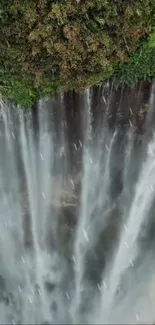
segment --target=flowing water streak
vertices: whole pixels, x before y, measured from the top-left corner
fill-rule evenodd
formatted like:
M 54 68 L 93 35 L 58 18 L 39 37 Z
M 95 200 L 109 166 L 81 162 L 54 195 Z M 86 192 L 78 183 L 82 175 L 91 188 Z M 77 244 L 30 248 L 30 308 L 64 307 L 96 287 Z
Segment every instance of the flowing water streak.
M 39 180 L 39 192 L 38 201 L 42 204 L 38 204 L 39 208 L 38 213 L 38 220 L 40 215 L 40 217 L 38 233 L 40 233 L 39 238 L 40 245 L 42 253 L 43 261 L 43 265 L 42 276 L 44 283 L 48 283 L 53 285 L 59 286 L 63 275 L 63 271 L 60 272 L 59 268 L 59 264 L 63 264 L 65 269 L 65 264 L 61 263 L 64 259 L 58 254 L 59 248 L 58 246 L 56 252 L 49 243 L 49 237 L 52 240 L 58 236 L 57 232 L 58 222 L 58 217 L 55 212 L 53 208 L 55 204 L 54 200 L 55 188 L 55 183 L 51 181 L 51 173 L 54 169 L 54 154 L 53 137 L 52 137 L 54 130 L 51 130 L 52 124 L 52 120 L 53 116 L 51 108 L 49 109 L 44 101 L 40 101 L 39 110 L 39 149 L 40 157 L 36 156 L 36 164 L 38 164 L 38 173 L 37 177 Z M 57 147 L 63 146 L 64 150 L 64 159 L 63 166 L 60 166 L 61 170 L 58 169 L 59 173 L 59 177 L 60 185 L 63 190 L 64 183 L 67 173 L 67 169 L 68 169 L 66 157 L 67 153 L 64 124 L 65 118 L 63 110 L 63 96 L 61 93 L 59 105 L 61 123 L 60 134 L 60 144 L 58 140 Z M 45 316 L 47 320 L 51 321 L 51 316 L 54 322 L 55 312 L 52 313 L 51 306 L 58 296 L 59 304 L 62 299 L 62 293 L 59 294 L 58 290 L 56 290 L 55 295 L 50 296 L 46 293 L 44 288 L 43 288 L 46 299 L 46 305 L 48 308 L 49 320 L 47 314 Z M 62 301 L 61 312 L 61 316 L 59 316 L 60 319 L 63 318 L 63 303 Z M 59 245 L 59 240 L 57 240 L 57 244 Z M 51 226 L 52 224 L 52 230 L 50 233 Z M 54 271 L 57 267 L 57 272 Z
M 49 312 L 49 303 L 47 299 L 43 283 L 44 269 L 44 258 L 40 244 L 40 231 L 38 231 L 39 224 L 38 221 L 38 184 L 37 179 L 38 175 L 37 174 L 36 157 L 36 153 L 35 146 L 33 140 L 33 134 L 30 128 L 28 130 L 28 134 L 26 137 L 26 124 L 24 120 L 24 114 L 25 113 L 21 112 L 20 117 L 20 126 L 21 146 L 26 177 L 27 183 L 29 204 L 30 206 L 30 213 L 32 225 L 32 231 L 34 247 L 34 258 L 31 262 L 33 266 L 34 270 L 34 282 L 36 280 L 36 284 L 39 286 L 40 293 L 39 298 L 40 302 L 40 306 L 38 310 L 38 315 L 34 313 L 34 319 L 37 315 L 37 319 L 41 318 L 50 320 L 51 316 Z M 35 282 L 31 284 L 34 286 Z
M 97 148 L 92 147 L 90 132 L 90 121 L 88 117 L 88 133 L 86 133 L 85 138 L 86 148 L 84 152 L 83 163 L 83 179 L 82 183 L 83 185 L 82 190 L 81 201 L 78 226 L 75 243 L 75 249 L 74 254 L 76 263 L 75 264 L 75 294 L 71 311 L 74 322 L 77 322 L 79 310 L 79 307 L 82 303 L 82 297 L 86 288 L 86 285 L 84 277 L 85 265 L 85 258 L 87 253 L 95 243 L 97 239 L 97 233 L 99 234 L 107 224 L 107 213 L 108 206 L 106 206 L 108 198 L 110 180 L 109 169 L 112 150 L 115 139 L 117 135 L 117 131 L 114 132 L 110 140 L 109 139 L 110 143 L 106 144 L 108 153 L 104 154 L 105 164 L 103 170 L 101 168 L 102 177 L 100 171 L 101 165 L 103 162 L 103 155 L 102 150 L 100 146 L 101 142 L 99 141 Z M 107 136 L 107 130 L 105 129 L 101 134 L 101 139 L 103 136 L 103 144 L 108 141 Z M 88 107 L 88 115 L 90 118 L 90 104 L 87 96 L 86 107 Z M 94 213 L 97 213 L 95 221 L 94 218 Z M 97 188 L 101 187 L 98 194 Z M 99 224 L 96 229 L 95 223 Z M 101 220 L 101 213 L 103 218 Z M 105 208 L 107 210 L 104 212 Z
M 126 188 L 128 185 L 128 183 L 130 172 L 131 156 L 133 147 L 134 135 L 133 131 L 134 133 L 133 127 L 130 127 L 128 131 L 127 138 L 127 143 L 125 153 L 124 166 L 123 175 L 123 179 L 124 187 Z
M 0 271 L 2 278 L 7 279 L 9 284 L 6 290 L 12 290 L 18 293 L 18 285 L 22 282 L 24 277 L 25 271 L 21 262 L 20 257 L 23 252 L 23 233 L 21 213 L 21 209 L 19 203 L 19 192 L 18 172 L 16 166 L 14 147 L 15 136 L 13 131 L 13 127 L 11 117 L 11 107 L 7 104 L 0 102 L 1 122 L 1 130 L 0 149 L 1 153 L 0 160 L 1 165 L 0 176 L 1 181 L 0 184 L 1 197 L 0 199 L 1 221 L 1 236 L 0 240 L 1 252 L 1 266 Z M 5 311 L 5 306 L 1 304 L 0 307 L 0 319 L 2 323 L 10 323 L 14 317 L 18 320 L 21 315 L 22 311 L 17 310 L 17 306 L 14 306 L 14 311 L 10 310 L 10 312 Z M 20 295 L 18 298 L 18 305 L 22 304 Z M 14 177 L 12 179 L 12 172 L 14 173 Z
M 153 82 L 151 88 L 150 93 L 150 97 L 148 105 L 148 109 L 149 107 L 146 121 L 146 126 L 150 126 L 148 127 L 152 126 L 152 124 L 154 119 L 153 117 L 154 113 L 155 101 L 155 82 Z
M 107 283 L 109 283 L 108 293 L 103 293 L 103 297 L 102 303 L 103 305 L 102 318 L 104 322 L 109 321 L 110 315 L 112 309 L 115 305 L 116 292 L 121 280 L 121 278 L 124 272 L 130 265 L 132 259 L 133 263 L 137 256 L 138 252 L 137 242 L 141 228 L 145 220 L 145 217 L 149 212 L 152 202 L 154 198 L 154 194 L 149 187 L 150 183 L 154 188 L 155 184 L 155 178 L 152 177 L 153 173 L 155 170 L 155 158 L 148 155 L 147 159 L 144 163 L 143 167 L 135 192 L 135 197 L 132 203 L 128 218 L 126 225 L 126 229 L 122 228 L 122 234 L 121 234 L 118 248 L 111 271 L 107 277 Z M 152 150 L 155 154 L 155 136 L 151 144 Z
M 5 178 L 7 174 L 8 180 L 11 184 L 11 188 L 14 192 L 15 196 L 15 204 L 14 208 L 16 211 L 15 215 L 16 217 L 16 222 L 18 223 L 19 227 L 18 234 L 20 243 L 24 242 L 23 241 L 22 223 L 21 218 L 21 211 L 19 203 L 17 199 L 19 192 L 20 189 L 19 184 L 18 173 L 16 165 L 15 155 L 14 148 L 14 142 L 16 141 L 14 133 L 12 129 L 11 112 L 11 107 L 8 105 L 3 104 L 5 103 L 0 103 L 1 110 L 3 123 L 4 123 L 4 131 L 5 135 L 4 137 L 5 147 L 6 145 L 4 152 L 6 152 L 6 162 L 5 160 L 6 168 L 6 174 L 1 176 L 1 181 L 2 191 L 4 191 L 5 184 L 3 183 L 3 179 L 5 182 Z M 5 198 L 5 202 L 9 208 L 9 203 L 7 195 Z M 15 176 L 12 180 L 12 171 L 14 171 L 15 175 L 13 176 Z M 4 197 L 6 193 L 4 192 L 4 193 Z M 10 212 L 11 214 L 11 209 Z M 17 227 L 16 230 L 17 232 Z
M 133 154 L 134 142 L 135 137 L 133 127 L 130 127 L 127 133 L 127 137 L 125 149 L 124 167 L 123 170 L 123 194 L 121 197 L 121 204 L 120 202 L 123 212 L 124 218 L 124 222 L 126 222 L 126 216 L 128 215 L 129 209 L 131 202 L 132 198 L 131 197 L 133 193 L 132 188 L 133 184 L 131 176 L 131 169 L 135 169 L 134 168 Z
M 92 119 L 91 102 L 91 93 L 90 89 L 87 89 L 86 91 L 85 98 L 86 96 L 85 100 L 86 118 L 87 125 L 86 127 L 86 131 L 87 129 L 85 136 L 84 134 L 85 139 L 85 143 L 87 146 L 87 141 L 91 140 L 92 136 Z
M 74 299 L 71 307 L 71 311 L 72 319 L 73 323 L 76 323 L 79 316 L 79 308 L 81 301 L 82 296 L 84 289 L 83 285 L 84 285 L 83 281 L 84 271 L 84 256 L 88 246 L 89 248 L 89 239 L 87 236 L 86 228 L 89 223 L 89 217 L 87 213 L 88 189 L 89 183 L 88 185 L 88 181 L 89 169 L 86 174 L 85 169 L 90 165 L 90 161 L 91 157 L 89 155 L 87 146 L 91 138 L 91 118 L 90 95 L 90 91 L 88 88 L 85 95 L 86 99 L 85 100 L 85 112 L 84 112 L 86 124 L 85 128 L 86 132 L 84 134 L 84 156 L 83 185 L 81 198 L 81 202 L 79 218 L 78 227 L 76 234 L 74 251 L 75 261 L 75 290 Z M 88 161 L 89 158 L 89 163 Z
M 49 206 L 52 199 L 52 187 L 50 183 L 50 173 L 52 168 L 53 162 L 53 156 L 52 158 L 53 148 L 52 133 L 50 129 L 51 117 L 44 102 L 40 101 L 39 110 L 39 151 L 36 156 L 36 168 L 38 164 L 38 170 L 37 177 L 39 180 L 38 184 L 39 184 L 38 202 L 40 202 L 39 206 L 38 215 L 38 220 L 40 216 L 39 222 L 40 232 L 40 244 L 44 252 L 46 249 L 46 242 L 45 244 L 46 239 L 47 219 L 49 212 Z

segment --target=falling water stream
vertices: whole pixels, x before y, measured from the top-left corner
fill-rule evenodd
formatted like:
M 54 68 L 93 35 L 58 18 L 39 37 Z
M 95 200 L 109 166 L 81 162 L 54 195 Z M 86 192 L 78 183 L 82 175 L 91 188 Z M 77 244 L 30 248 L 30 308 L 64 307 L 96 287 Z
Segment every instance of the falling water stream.
M 42 98 L 34 109 L 25 111 L 9 102 L 0 104 L 0 323 L 7 324 L 145 324 L 154 324 L 155 320 L 154 302 L 155 298 L 155 143 L 154 117 L 155 107 L 155 84 L 151 88 L 147 106 L 147 113 L 137 128 L 136 116 L 140 117 L 146 112 L 139 107 L 139 97 L 134 98 L 134 103 L 127 109 L 122 96 L 119 100 L 108 83 L 100 89 L 100 102 L 94 107 L 93 90 L 88 90 L 81 96 L 77 107 L 72 111 L 67 109 L 63 93 L 47 103 Z M 112 108 L 115 101 L 118 109 L 114 112 Z M 131 90 L 131 97 L 135 96 L 134 89 Z M 136 96 L 141 94 L 136 92 Z

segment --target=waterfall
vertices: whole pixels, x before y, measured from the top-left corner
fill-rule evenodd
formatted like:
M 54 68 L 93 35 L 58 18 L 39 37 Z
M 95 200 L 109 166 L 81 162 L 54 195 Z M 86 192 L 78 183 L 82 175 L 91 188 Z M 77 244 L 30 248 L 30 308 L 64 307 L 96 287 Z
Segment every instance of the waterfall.
M 125 87 L 117 90 L 108 83 L 96 90 L 89 89 L 78 97 L 74 94 L 70 95 L 61 94 L 50 101 L 40 99 L 35 111 L 31 110 L 25 111 L 9 102 L 0 102 L 0 229 L 0 322 L 4 324 L 89 324 L 153 324 L 155 320 L 154 304 L 155 292 L 154 267 L 155 223 L 154 219 L 155 197 L 155 151 L 154 110 L 155 96 L 154 83 L 144 99 L 142 86 L 131 90 Z

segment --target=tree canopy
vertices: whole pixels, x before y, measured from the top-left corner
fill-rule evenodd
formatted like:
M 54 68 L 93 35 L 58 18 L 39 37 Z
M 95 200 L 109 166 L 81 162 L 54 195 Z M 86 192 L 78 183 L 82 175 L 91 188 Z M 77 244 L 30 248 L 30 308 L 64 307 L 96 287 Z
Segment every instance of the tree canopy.
M 68 91 L 73 89 L 80 91 L 90 86 L 97 85 L 106 80 L 114 75 L 119 83 L 125 81 L 127 74 L 126 70 L 131 69 L 133 57 L 137 63 L 135 55 L 143 52 L 144 46 L 146 51 L 147 44 L 150 44 L 147 39 L 149 35 L 153 35 L 151 46 L 151 54 L 154 58 L 155 39 L 154 35 L 155 4 L 154 0 L 65 0 L 1 0 L 0 7 L 0 92 L 2 96 L 10 98 L 24 106 L 30 106 L 35 100 L 41 96 L 50 95 L 58 90 Z M 134 71 L 132 80 L 132 75 L 128 79 L 129 82 L 135 80 L 136 75 Z M 145 73 L 140 77 L 144 77 Z

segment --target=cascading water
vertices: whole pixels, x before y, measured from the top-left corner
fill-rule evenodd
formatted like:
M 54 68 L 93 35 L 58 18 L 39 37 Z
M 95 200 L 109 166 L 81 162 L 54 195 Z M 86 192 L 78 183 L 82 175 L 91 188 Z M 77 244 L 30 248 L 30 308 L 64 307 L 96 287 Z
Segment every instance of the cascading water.
M 154 229 L 155 185 L 155 136 L 153 130 L 154 102 L 154 84 L 151 91 L 148 116 L 142 136 L 134 124 L 135 114 L 138 104 L 133 113 L 131 106 L 128 113 L 123 98 L 122 91 L 115 123 L 113 117 L 112 104 L 116 99 L 112 88 L 109 84 L 99 90 L 101 100 L 95 112 L 93 108 L 93 96 L 91 91 L 87 91 L 81 98 L 79 111 L 75 110 L 74 114 L 70 113 L 69 108 L 65 111 L 65 100 L 62 95 L 47 103 L 43 99 L 39 102 L 36 115 L 31 111 L 25 112 L 9 103 L 1 103 L 0 108 L 0 253 L 0 322 L 4 324 L 87 324 L 105 324 L 154 323 L 155 319 L 154 305 L 155 293 L 155 261 L 154 257 L 155 233 Z M 125 117 L 128 124 L 120 123 L 123 104 Z

